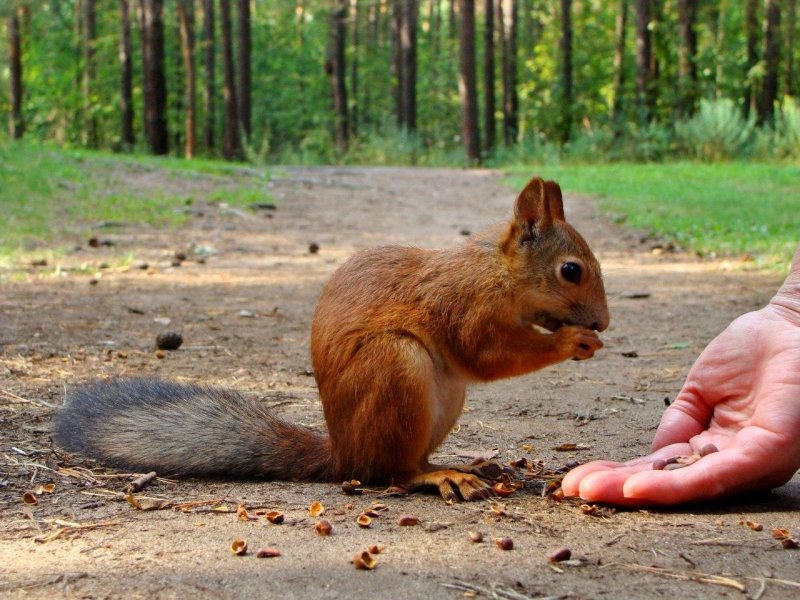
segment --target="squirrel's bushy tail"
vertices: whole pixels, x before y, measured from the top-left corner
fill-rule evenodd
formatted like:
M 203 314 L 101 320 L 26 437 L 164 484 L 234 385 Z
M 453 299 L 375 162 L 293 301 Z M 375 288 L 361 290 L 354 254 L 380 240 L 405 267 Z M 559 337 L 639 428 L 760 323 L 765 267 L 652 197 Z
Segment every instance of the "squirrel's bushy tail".
M 326 481 L 332 478 L 332 460 L 328 438 L 303 427 L 293 425 L 274 416 L 261 404 L 234 391 L 203 386 L 179 384 L 140 378 L 96 382 L 77 389 L 69 395 L 65 404 L 57 413 L 55 423 L 55 441 L 62 448 L 97 460 L 106 465 L 137 472 L 152 471 L 175 475 L 224 475 L 312 481 Z

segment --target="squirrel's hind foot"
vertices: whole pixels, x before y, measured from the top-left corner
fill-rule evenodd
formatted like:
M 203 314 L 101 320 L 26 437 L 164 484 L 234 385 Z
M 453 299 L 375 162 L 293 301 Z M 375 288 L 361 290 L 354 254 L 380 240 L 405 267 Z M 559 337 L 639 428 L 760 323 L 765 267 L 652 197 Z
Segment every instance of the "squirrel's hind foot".
M 461 500 L 470 501 L 482 500 L 491 497 L 494 493 L 490 483 L 473 474 L 451 469 L 443 469 L 419 474 L 404 482 L 403 486 L 410 489 L 436 487 L 444 500 L 453 502 Z

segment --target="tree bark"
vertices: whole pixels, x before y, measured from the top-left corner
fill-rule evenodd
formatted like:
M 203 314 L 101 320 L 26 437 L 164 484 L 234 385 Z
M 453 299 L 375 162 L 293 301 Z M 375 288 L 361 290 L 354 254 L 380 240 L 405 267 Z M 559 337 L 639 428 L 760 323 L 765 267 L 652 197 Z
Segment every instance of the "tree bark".
M 571 0 L 561 0 L 561 17 L 562 33 L 560 41 L 560 47 L 562 58 L 562 71 L 561 80 L 562 88 L 561 111 L 561 144 L 568 142 L 571 136 L 573 116 L 573 88 L 572 41 Z
M 207 151 L 213 151 L 215 144 L 215 122 L 216 118 L 215 107 L 215 95 L 216 91 L 215 74 L 215 33 L 214 0 L 203 0 L 203 49 L 205 80 L 203 91 L 203 105 L 204 117 L 203 144 Z
M 133 87 L 133 72 L 131 38 L 130 7 L 130 0 L 120 0 L 119 4 L 120 12 L 120 33 L 119 50 L 120 72 L 120 107 L 121 119 L 120 140 L 122 148 L 128 150 L 135 145 L 134 122 Z
M 196 78 L 194 54 L 195 41 L 194 26 L 194 11 L 193 0 L 178 0 L 177 7 L 181 41 L 181 46 L 185 76 L 185 157 L 190 159 L 195 156 L 196 144 Z
M 238 104 L 236 91 L 232 28 L 230 0 L 220 0 L 220 18 L 222 34 L 223 62 L 223 93 L 224 115 L 223 142 L 223 157 L 229 160 L 240 160 L 242 156 L 241 144 L 239 132 Z
M 505 145 L 511 145 L 516 142 L 519 125 L 519 112 L 517 62 L 518 1 L 519 0 L 498 0 L 498 26 L 502 34 L 502 72 L 503 94 L 503 135 Z
M 351 4 L 352 24 L 352 58 L 350 64 L 351 107 L 350 122 L 351 134 L 356 137 L 358 133 L 358 129 L 360 118 L 359 112 L 360 107 L 359 88 L 359 57 L 361 50 L 361 35 L 363 11 L 359 10 L 359 5 L 358 0 L 350 0 Z
M 698 78 L 696 62 L 697 50 L 697 40 L 696 27 L 698 0 L 678 0 L 678 13 L 680 42 L 678 48 L 679 105 L 679 112 L 684 115 L 690 115 L 694 113 L 697 101 L 698 85 Z
M 720 99 L 723 95 L 722 86 L 724 71 L 724 60 L 721 59 L 724 55 L 725 33 L 725 23 L 727 19 L 728 7 L 728 0 L 720 0 L 719 4 L 716 31 L 715 50 L 716 58 L 715 81 L 715 97 Z
M 478 124 L 478 115 L 476 81 L 475 48 L 475 5 L 474 0 L 459 0 L 460 25 L 459 40 L 459 89 L 462 107 L 462 138 L 468 160 L 472 163 L 480 163 L 480 142 Z
M 335 142 L 340 153 L 346 151 L 348 145 L 349 131 L 348 105 L 347 99 L 345 54 L 346 40 L 347 0 L 336 0 L 331 13 L 330 24 L 330 45 L 327 66 L 331 81 L 335 121 L 334 128 Z
M 23 97 L 24 93 L 23 84 L 22 39 L 20 23 L 21 8 L 17 8 L 10 14 L 8 25 L 9 58 L 10 76 L 10 93 L 11 111 L 9 123 L 9 135 L 11 139 L 22 139 L 25 128 L 23 113 Z
M 492 151 L 496 135 L 495 102 L 495 53 L 494 42 L 495 36 L 494 13 L 494 0 L 485 0 L 484 57 L 484 120 L 485 148 L 488 153 Z
M 613 63 L 614 71 L 612 92 L 613 96 L 611 111 L 611 120 L 615 126 L 615 137 L 621 134 L 620 128 L 623 112 L 623 105 L 622 98 L 625 79 L 625 45 L 628 14 L 628 0 L 620 0 L 616 22 L 615 41 L 615 49 Z
M 252 46 L 250 0 L 238 0 L 238 34 L 237 87 L 238 115 L 244 135 L 249 139 L 252 132 L 252 104 L 251 99 L 252 81 L 251 68 Z
M 759 114 L 759 124 L 774 124 L 774 104 L 778 97 L 778 73 L 780 58 L 780 5 L 779 0 L 766 0 L 765 7 L 764 32 L 764 54 L 765 70 Z
M 786 41 L 785 50 L 786 54 L 785 63 L 785 86 L 787 95 L 794 97 L 797 90 L 795 82 L 794 46 L 795 42 L 797 11 L 797 4 L 796 0 L 786 0 Z
M 82 37 L 83 61 L 83 71 L 81 88 L 83 100 L 83 113 L 84 143 L 90 148 L 98 148 L 98 135 L 97 120 L 94 114 L 92 97 L 95 85 L 96 75 L 95 44 L 97 35 L 96 28 L 95 0 L 83 0 L 81 6 L 83 15 L 82 24 L 83 28 Z
M 401 88 L 401 108 L 403 115 L 403 123 L 408 132 L 416 131 L 416 118 L 417 114 L 416 93 L 417 58 L 417 36 L 418 0 L 402 0 L 402 17 L 400 29 L 401 63 L 402 63 L 401 74 L 402 83 Z
M 640 122 L 649 122 L 652 117 L 652 74 L 651 70 L 652 50 L 652 38 L 649 26 L 651 19 L 651 0 L 635 0 L 636 24 L 636 101 Z
M 759 32 L 758 11 L 759 0 L 746 0 L 745 15 L 746 45 L 746 60 L 744 77 L 745 83 L 744 90 L 742 111 L 745 118 L 748 119 L 752 112 L 756 112 L 757 108 L 756 103 L 756 90 L 753 84 L 751 73 L 752 69 L 756 66 L 759 60 L 758 51 L 758 36 Z
M 404 0 L 391 0 L 390 6 L 391 56 L 390 72 L 392 83 L 392 94 L 395 107 L 396 119 L 398 128 L 402 129 L 406 127 L 403 99 L 404 98 L 403 85 L 405 79 L 403 75 L 402 44 L 401 40 L 402 36 L 403 6 Z
M 163 16 L 163 0 L 141 0 L 142 42 L 142 51 L 143 69 L 142 73 L 145 110 L 144 121 L 146 139 L 151 152 L 157 155 L 168 154 L 169 146 L 166 107 L 167 103 L 167 93 L 165 71 Z

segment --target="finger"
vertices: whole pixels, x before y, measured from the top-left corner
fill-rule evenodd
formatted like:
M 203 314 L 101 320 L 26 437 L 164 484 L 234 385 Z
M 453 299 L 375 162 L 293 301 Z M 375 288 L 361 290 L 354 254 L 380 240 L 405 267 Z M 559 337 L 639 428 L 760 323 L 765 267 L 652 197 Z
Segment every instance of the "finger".
M 609 471 L 621 467 L 622 463 L 607 461 L 592 461 L 592 462 L 581 465 L 568 472 L 563 479 L 561 485 L 563 491 L 565 495 L 570 497 L 579 496 L 579 488 L 580 482 L 583 478 L 592 473 L 598 471 Z
M 599 470 L 588 474 L 580 480 L 578 495 L 583 499 L 589 502 L 601 502 L 617 506 L 630 507 L 642 507 L 653 503 L 645 499 L 637 498 L 630 498 L 625 495 L 625 485 L 628 480 L 637 475 L 618 469 L 616 470 Z
M 652 444 L 652 450 L 657 450 L 671 444 L 686 442 L 706 429 L 712 417 L 712 409 L 696 394 L 687 391 L 688 383 L 681 392 L 676 400 L 663 414 Z
M 647 456 L 622 463 L 609 461 L 594 461 L 580 466 L 567 473 L 562 482 L 562 489 L 566 496 L 574 497 L 579 496 L 588 501 L 615 503 L 624 502 L 629 505 L 624 499 L 624 495 L 622 487 L 627 478 L 638 472 L 652 470 L 652 465 L 655 460 L 690 454 L 692 450 L 688 444 L 673 444 Z M 595 477 L 589 477 L 595 474 L 600 474 Z M 584 482 L 588 478 L 588 483 Z
M 631 475 L 623 484 L 623 497 L 633 501 L 651 502 L 663 505 L 672 505 L 716 498 L 725 495 L 760 489 L 767 476 L 759 476 L 759 461 L 737 450 L 730 450 L 709 454 L 689 467 L 671 471 L 644 471 Z

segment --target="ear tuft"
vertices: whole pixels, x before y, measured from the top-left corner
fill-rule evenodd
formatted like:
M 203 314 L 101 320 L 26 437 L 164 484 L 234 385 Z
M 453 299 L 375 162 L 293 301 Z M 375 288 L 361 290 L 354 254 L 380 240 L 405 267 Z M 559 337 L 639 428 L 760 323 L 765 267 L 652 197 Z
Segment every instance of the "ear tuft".
M 550 214 L 545 183 L 540 177 L 533 177 L 519 194 L 516 200 L 514 208 L 515 218 L 527 227 L 534 225 L 538 228 L 548 225 L 552 219 Z
M 561 188 L 555 181 L 549 180 L 544 182 L 548 205 L 549 203 L 549 211 L 553 218 L 558 220 L 565 221 Z

